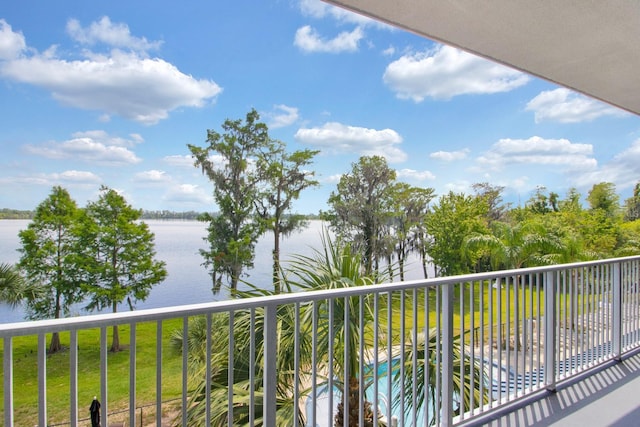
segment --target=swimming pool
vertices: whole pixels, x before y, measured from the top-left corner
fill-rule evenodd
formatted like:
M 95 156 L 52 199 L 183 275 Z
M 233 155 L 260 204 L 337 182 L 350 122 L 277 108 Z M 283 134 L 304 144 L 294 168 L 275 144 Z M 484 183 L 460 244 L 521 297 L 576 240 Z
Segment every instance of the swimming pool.
M 425 405 L 421 406 L 415 414 L 412 407 L 405 407 L 403 417 L 400 402 L 402 381 L 395 376 L 400 366 L 400 359 L 393 359 L 392 364 L 391 389 L 390 390 L 387 375 L 389 365 L 386 361 L 378 363 L 377 386 L 373 382 L 373 365 L 368 365 L 365 369 L 365 375 L 369 384 L 365 391 L 366 400 L 373 403 L 376 392 L 378 397 L 377 402 L 377 413 L 378 419 L 385 422 L 391 409 L 391 418 L 397 420 L 405 421 L 396 425 L 414 426 L 414 414 L 417 421 L 416 426 L 429 425 L 432 420 L 433 414 L 429 415 L 431 419 L 425 419 Z M 317 386 L 315 399 L 311 395 L 306 399 L 305 408 L 307 422 L 306 427 L 313 427 L 313 408 L 315 400 L 316 420 L 315 427 L 333 427 L 338 404 L 341 400 L 342 392 L 337 386 L 333 386 L 332 396 L 329 396 L 329 385 L 325 382 Z M 332 409 L 328 408 L 330 397 L 332 398 Z M 390 408 L 388 402 L 393 402 Z

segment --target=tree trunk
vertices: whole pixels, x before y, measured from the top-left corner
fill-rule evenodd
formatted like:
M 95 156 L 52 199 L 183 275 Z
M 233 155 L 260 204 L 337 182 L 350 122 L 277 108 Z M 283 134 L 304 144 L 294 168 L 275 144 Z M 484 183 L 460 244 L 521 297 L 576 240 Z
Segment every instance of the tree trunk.
M 277 225 L 274 229 L 274 248 L 272 253 L 273 265 L 273 270 L 272 274 L 274 290 L 275 294 L 281 294 L 280 271 L 280 233 Z
M 62 350 L 62 347 L 59 334 L 58 332 L 53 332 L 52 336 L 49 349 L 49 353 L 52 354 Z M 56 290 L 56 302 L 55 311 L 54 315 L 56 319 L 60 318 L 60 314 L 61 310 L 60 307 L 60 292 Z
M 113 327 L 113 336 L 112 345 L 110 349 L 111 352 L 119 352 L 120 350 L 119 332 L 118 327 L 119 326 L 115 325 Z
M 62 350 L 62 347 L 59 334 L 58 332 L 53 332 L 52 336 L 49 349 L 49 353 L 52 354 Z
M 230 290 L 232 291 L 232 295 L 237 289 L 237 287 L 242 271 L 242 265 L 238 262 L 234 262 L 234 263 L 231 268 L 232 268 L 232 272 L 230 280 Z
M 363 415 L 364 419 L 361 425 L 359 421 L 360 406 L 359 391 L 359 382 L 357 378 L 351 377 L 349 380 L 348 394 L 349 392 L 349 412 L 347 422 L 349 424 L 344 424 L 344 409 L 343 398 L 337 406 L 337 412 L 334 421 L 334 427 L 358 427 L 362 425 L 366 427 L 373 427 L 373 412 L 371 408 L 371 403 L 365 400 L 362 404 L 364 407 Z
M 117 325 L 113 325 L 113 333 L 112 344 L 110 350 L 112 352 L 118 352 L 120 351 L 119 330 Z M 113 313 L 117 313 L 117 304 L 118 303 L 114 302 L 112 308 L 113 306 Z
M 424 278 L 427 279 L 428 277 L 428 263 L 426 250 L 422 249 L 421 248 L 420 253 L 421 262 Z

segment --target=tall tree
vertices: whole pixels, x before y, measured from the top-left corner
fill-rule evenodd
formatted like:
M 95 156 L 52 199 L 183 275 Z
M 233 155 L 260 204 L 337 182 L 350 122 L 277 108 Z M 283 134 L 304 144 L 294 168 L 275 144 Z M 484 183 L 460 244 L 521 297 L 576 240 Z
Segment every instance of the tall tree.
M 103 186 L 98 200 L 87 205 L 83 219 L 82 236 L 83 243 L 82 262 L 83 269 L 87 272 L 87 288 L 89 299 L 88 310 L 100 310 L 106 307 L 111 307 L 113 313 L 117 312 L 118 305 L 126 301 L 132 311 L 136 301 L 144 301 L 148 296 L 153 286 L 163 281 L 167 274 L 164 262 L 155 260 L 154 234 L 150 231 L 146 223 L 139 221 L 143 211 L 134 209 L 126 202 L 125 198 L 112 189 Z M 111 351 L 116 352 L 120 350 L 118 327 L 114 324 Z
M 77 267 L 76 256 L 78 248 L 78 238 L 77 227 L 79 210 L 75 202 L 64 188 L 55 186 L 48 197 L 37 206 L 33 219 L 25 230 L 18 232 L 22 247 L 18 250 L 22 253 L 18 266 L 25 273 L 25 277 L 30 286 L 39 288 L 41 291 L 27 298 L 27 312 L 30 319 L 60 318 L 69 315 L 71 305 L 82 300 L 82 276 Z M 51 354 L 62 349 L 58 332 L 53 332 L 49 348 Z
M 319 151 L 309 150 L 303 150 L 287 153 L 285 145 L 279 141 L 272 141 L 270 148 L 259 156 L 257 167 L 261 174 L 261 186 L 260 196 L 256 201 L 259 216 L 267 228 L 273 232 L 274 245 L 272 250 L 273 268 L 272 273 L 274 290 L 277 295 L 281 290 L 280 279 L 281 274 L 280 255 L 280 240 L 305 226 L 304 216 L 291 212 L 293 202 L 299 198 L 301 192 L 306 188 L 318 185 L 317 181 L 312 178 L 314 173 L 305 169 L 312 162 L 313 158 Z
M 426 229 L 432 240 L 429 247 L 428 252 L 432 259 L 434 264 L 439 270 L 438 274 L 444 276 L 467 273 L 470 269 L 469 260 L 464 249 L 464 240 L 473 233 L 486 233 L 486 224 L 484 220 L 488 208 L 485 201 L 480 198 L 469 196 L 459 193 L 449 192 L 438 200 L 425 220 Z
M 370 274 L 374 269 L 374 264 L 381 252 L 381 245 L 379 240 L 385 226 L 392 214 L 392 203 L 391 190 L 395 184 L 396 172 L 388 167 L 386 160 L 380 156 L 362 156 L 358 162 L 353 164 L 351 173 L 342 176 L 336 190 L 331 194 L 328 202 L 332 209 L 330 213 L 331 224 L 339 236 L 353 242 L 358 247 L 362 247 L 363 255 L 363 263 L 366 274 Z
M 587 200 L 592 210 L 601 210 L 605 213 L 607 217 L 613 218 L 619 213 L 619 197 L 615 191 L 615 184 L 608 182 L 602 182 L 594 185 L 587 195 Z
M 429 208 L 429 204 L 434 197 L 434 189 L 430 188 L 420 188 L 411 186 L 405 183 L 398 183 L 394 189 L 393 200 L 393 227 L 395 231 L 395 243 L 394 247 L 398 263 L 399 277 L 402 282 L 404 280 L 405 264 L 407 258 L 412 250 L 416 249 L 415 243 L 419 243 L 422 236 L 420 233 L 423 222 Z
M 637 182 L 634 188 L 632 197 L 625 200 L 625 221 L 634 221 L 640 218 L 640 182 Z
M 538 186 L 534 195 L 527 201 L 526 205 L 528 209 L 534 213 L 539 214 L 545 214 L 551 212 L 553 209 L 550 202 L 550 197 L 545 194 L 547 188 L 543 186 Z
M 578 212 L 582 211 L 582 206 L 580 202 L 581 195 L 576 188 L 570 188 L 567 193 L 565 199 L 558 202 L 559 212 Z
M 485 200 L 488 209 L 487 214 L 487 219 L 489 220 L 489 224 L 495 221 L 504 221 L 506 213 L 509 208 L 510 204 L 504 204 L 502 196 L 505 187 L 492 185 L 486 182 L 472 184 L 472 188 L 476 194 L 476 197 L 479 197 Z
M 253 266 L 255 244 L 263 231 L 263 222 L 256 220 L 255 202 L 259 197 L 259 183 L 261 178 L 256 166 L 260 153 L 269 149 L 270 140 L 267 126 L 259 120 L 259 114 L 252 109 L 246 116 L 245 120 L 226 120 L 222 126 L 224 133 L 208 130 L 206 147 L 188 145 L 197 166 L 201 168 L 203 172 L 214 185 L 213 195 L 219 210 L 218 214 L 205 214 L 201 219 L 209 223 L 207 240 L 210 248 L 200 250 L 212 278 L 214 294 L 219 292 L 224 281 L 231 290 L 235 290 L 244 270 Z

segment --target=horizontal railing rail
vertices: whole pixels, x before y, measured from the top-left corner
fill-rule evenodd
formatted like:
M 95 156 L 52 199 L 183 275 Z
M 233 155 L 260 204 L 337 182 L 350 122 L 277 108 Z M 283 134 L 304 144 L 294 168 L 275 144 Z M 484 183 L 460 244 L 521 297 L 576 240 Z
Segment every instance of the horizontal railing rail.
M 257 425 L 332 426 L 342 413 L 341 426 L 369 419 L 373 425 L 451 425 L 468 422 L 499 411 L 519 399 L 541 391 L 555 389 L 559 384 L 637 348 L 640 344 L 640 256 L 606 260 L 363 286 L 238 299 L 156 309 L 0 325 L 0 336 L 3 340 L 3 424 L 15 425 L 16 421 L 44 426 L 60 420 L 59 402 L 68 402 L 68 425 L 79 425 L 79 397 L 89 393 L 79 381 L 79 332 L 87 330 L 99 330 L 98 370 L 102 425 L 107 425 L 112 406 L 127 404 L 128 415 L 124 421 L 135 427 L 138 394 L 138 363 L 155 363 L 155 423 L 161 426 L 163 414 L 170 411 L 181 425 L 239 424 Z M 68 332 L 68 396 L 50 398 L 46 334 Z M 176 336 L 181 337 L 180 397 L 169 407 L 163 396 L 163 379 L 177 374 L 163 370 L 165 321 L 179 319 Z M 112 326 L 128 326 L 128 378 L 114 378 L 109 373 L 108 334 Z M 34 378 L 15 377 L 14 340 L 23 336 L 36 336 L 37 370 Z M 155 360 L 139 360 L 137 347 L 138 325 L 155 322 Z M 37 408 L 16 407 L 16 392 L 20 381 L 38 381 Z M 128 402 L 113 402 L 109 395 L 115 381 L 120 389 L 128 387 Z M 55 421 L 48 416 L 55 407 Z

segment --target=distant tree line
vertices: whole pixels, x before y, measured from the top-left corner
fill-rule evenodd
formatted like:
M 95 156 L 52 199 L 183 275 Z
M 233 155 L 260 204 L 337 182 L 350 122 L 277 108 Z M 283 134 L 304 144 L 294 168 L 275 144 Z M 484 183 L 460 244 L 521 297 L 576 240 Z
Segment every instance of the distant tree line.
M 152 219 L 156 220 L 159 219 L 176 220 L 180 219 L 185 220 L 197 220 L 202 214 L 201 212 L 193 211 L 182 211 L 184 212 L 165 210 L 142 210 L 141 219 Z M 19 210 L 4 208 L 0 210 L 0 219 L 33 219 L 35 212 L 30 210 Z
M 205 213 L 196 211 L 182 211 L 160 210 L 142 210 L 141 220 L 198 220 Z M 34 211 L 30 210 L 18 210 L 14 209 L 4 208 L 0 210 L 0 219 L 33 219 L 34 215 Z M 320 214 L 311 214 L 302 214 L 305 219 L 312 220 L 321 218 Z M 217 212 L 210 214 L 214 216 L 220 214 Z
M 5 208 L 0 209 L 0 219 L 32 219 L 35 212 L 28 210 L 20 210 Z
M 156 210 L 143 210 L 142 212 L 141 219 L 166 220 L 198 220 L 202 213 L 195 211 L 184 211 Z

